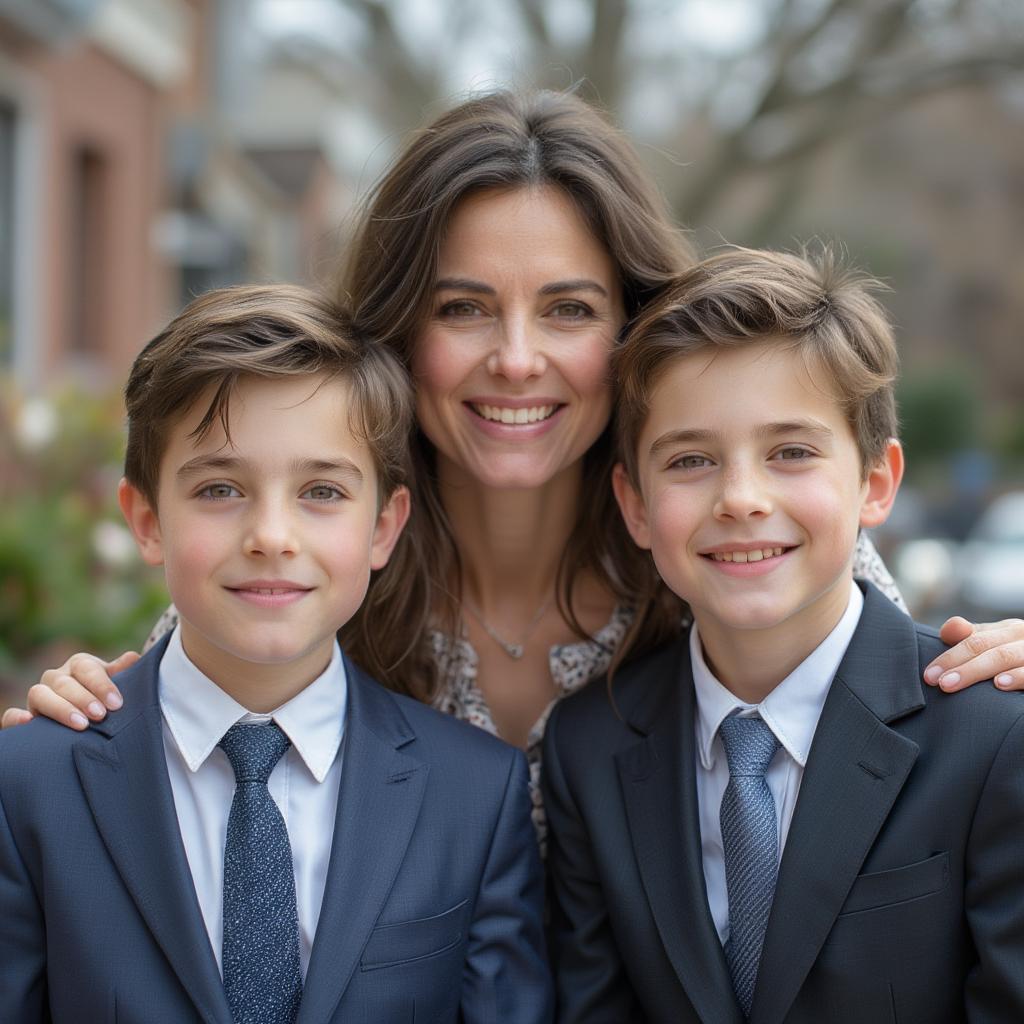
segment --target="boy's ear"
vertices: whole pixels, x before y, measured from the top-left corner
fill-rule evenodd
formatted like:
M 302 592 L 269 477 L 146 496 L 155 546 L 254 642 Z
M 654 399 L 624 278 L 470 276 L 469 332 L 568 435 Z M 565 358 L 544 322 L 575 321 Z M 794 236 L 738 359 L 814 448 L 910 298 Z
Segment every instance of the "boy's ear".
M 162 537 L 156 511 L 140 491 L 123 477 L 118 486 L 118 500 L 123 516 L 135 540 L 143 560 L 150 566 L 163 565 Z
M 386 565 L 410 514 L 410 493 L 406 486 L 397 487 L 378 513 L 372 541 L 370 567 L 375 570 L 382 568 Z
M 646 507 L 643 497 L 633 486 L 622 463 L 617 463 L 613 469 L 612 483 L 615 497 L 628 530 L 633 540 L 639 547 L 649 550 L 651 546 L 650 533 Z
M 881 459 L 868 473 L 865 483 L 866 488 L 861 508 L 860 523 L 862 527 L 875 527 L 885 522 L 889 515 L 901 482 L 904 470 L 904 460 L 902 448 L 898 440 L 891 438 Z

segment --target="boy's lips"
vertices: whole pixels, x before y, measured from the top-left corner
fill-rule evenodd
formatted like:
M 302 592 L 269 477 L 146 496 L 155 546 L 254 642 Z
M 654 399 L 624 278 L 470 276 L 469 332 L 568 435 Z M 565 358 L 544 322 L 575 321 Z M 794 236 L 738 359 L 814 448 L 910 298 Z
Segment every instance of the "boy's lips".
M 281 580 L 252 580 L 225 588 L 243 600 L 261 607 L 280 607 L 298 601 L 314 588 L 291 581 Z
M 771 571 L 786 560 L 787 556 L 798 546 L 777 541 L 757 541 L 741 543 L 726 543 L 702 550 L 698 553 L 726 575 L 742 577 L 760 575 Z

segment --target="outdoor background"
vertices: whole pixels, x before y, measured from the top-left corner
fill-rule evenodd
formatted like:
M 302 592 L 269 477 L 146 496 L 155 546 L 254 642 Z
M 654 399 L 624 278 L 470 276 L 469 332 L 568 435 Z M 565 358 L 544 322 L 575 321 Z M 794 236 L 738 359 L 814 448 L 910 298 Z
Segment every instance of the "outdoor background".
M 911 472 L 891 525 L 877 540 L 918 615 L 939 622 L 949 608 L 995 617 L 1024 611 L 1024 77 L 1024 3 L 1017 0 L 206 0 L 0 0 L 0 708 L 21 698 L 40 670 L 80 648 L 111 655 L 142 642 L 166 599 L 158 577 L 142 569 L 113 502 L 123 443 L 119 387 L 137 350 L 189 297 L 218 284 L 263 280 L 327 281 L 359 199 L 413 129 L 473 91 L 505 84 L 576 88 L 623 124 L 699 246 L 729 242 L 786 247 L 813 237 L 841 240 L 860 264 L 892 285 L 885 299 L 898 326 L 904 362 L 901 407 Z

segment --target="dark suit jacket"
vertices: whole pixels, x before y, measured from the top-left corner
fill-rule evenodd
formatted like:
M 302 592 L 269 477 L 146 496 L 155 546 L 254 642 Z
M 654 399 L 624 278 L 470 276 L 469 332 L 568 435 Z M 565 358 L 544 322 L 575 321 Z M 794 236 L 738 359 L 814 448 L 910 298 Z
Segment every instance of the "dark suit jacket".
M 828 695 L 806 766 L 781 865 L 750 1018 L 751 1024 L 931 1024 L 1024 1021 L 1024 694 L 1004 694 L 983 683 L 953 696 L 936 692 L 921 683 L 922 668 L 944 648 L 932 630 L 917 626 L 868 584 L 863 615 Z M 560 1022 L 743 1024 L 708 906 L 700 850 L 694 751 L 695 698 L 685 637 L 622 669 L 612 686 L 619 717 L 601 680 L 558 705 L 547 726 L 544 765 L 554 906 L 553 951 Z
M 416 1022 L 541 1022 L 551 1020 L 551 989 L 543 947 L 541 872 L 530 816 L 525 759 L 492 736 L 382 688 L 346 660 L 349 689 L 342 776 L 326 890 L 303 994 L 299 1024 Z M 231 1024 L 230 1013 L 197 901 L 179 830 L 165 760 L 156 682 L 162 644 L 120 678 L 125 708 L 81 735 L 42 719 L 0 735 L 0 1021 L 9 1024 L 49 1021 L 97 1024 Z

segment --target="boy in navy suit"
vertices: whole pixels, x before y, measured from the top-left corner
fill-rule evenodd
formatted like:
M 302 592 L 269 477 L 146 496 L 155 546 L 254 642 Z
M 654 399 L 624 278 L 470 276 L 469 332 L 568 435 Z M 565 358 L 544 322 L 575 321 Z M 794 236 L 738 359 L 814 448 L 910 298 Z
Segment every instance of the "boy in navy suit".
M 551 1005 L 541 926 L 541 881 L 522 754 L 413 700 L 389 693 L 345 659 L 334 636 L 363 600 L 371 571 L 384 566 L 410 512 L 405 472 L 413 403 L 404 371 L 385 350 L 354 337 L 342 313 L 302 288 L 256 287 L 213 292 L 195 301 L 138 355 L 126 389 L 129 434 L 120 505 L 146 562 L 162 566 L 181 621 L 176 631 L 122 676 L 125 711 L 79 734 L 40 720 L 0 737 L 0 1021 L 322 1024 L 329 1021 L 548 1021 Z
M 892 396 L 898 362 L 891 330 L 862 279 L 823 260 L 734 249 L 707 260 L 682 278 L 635 323 L 618 355 L 620 457 L 614 480 L 617 498 L 634 540 L 651 552 L 660 578 L 693 609 L 693 629 L 558 705 L 547 726 L 544 762 L 554 900 L 553 945 L 561 1022 L 627 1021 L 780 1024 L 1015 1022 L 1024 1021 L 1024 701 L 983 686 L 940 699 L 920 682 L 922 668 L 942 650 L 934 631 L 916 625 L 869 584 L 854 583 L 851 566 L 858 530 L 886 520 L 904 469 Z

